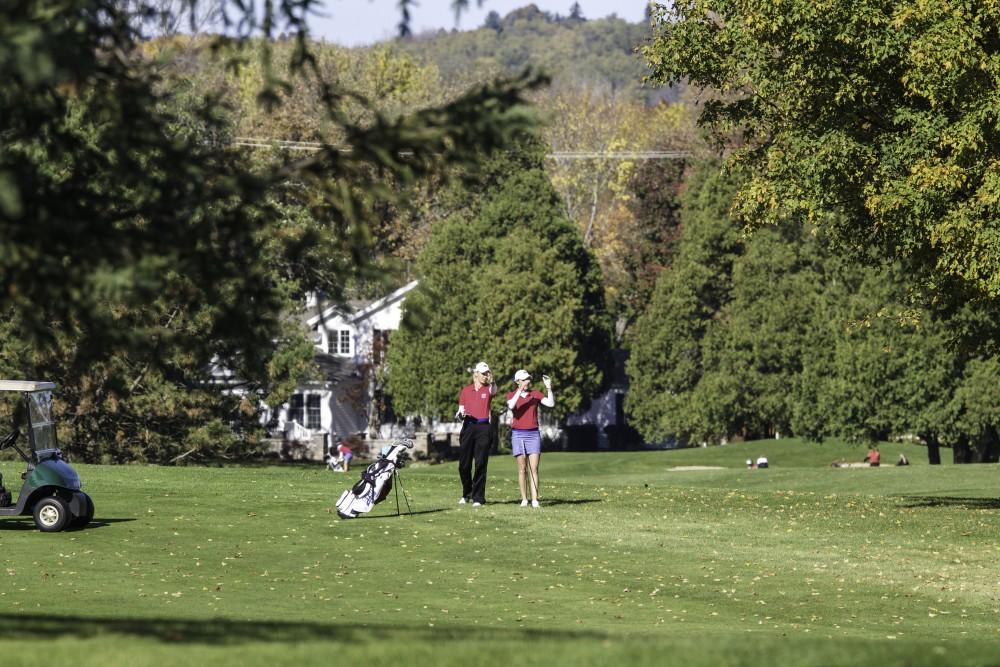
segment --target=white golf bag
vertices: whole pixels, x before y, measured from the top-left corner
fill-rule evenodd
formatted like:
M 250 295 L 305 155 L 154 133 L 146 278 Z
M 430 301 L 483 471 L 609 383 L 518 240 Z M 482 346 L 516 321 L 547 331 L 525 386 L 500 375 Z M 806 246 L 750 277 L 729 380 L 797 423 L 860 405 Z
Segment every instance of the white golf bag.
M 336 504 L 337 512 L 340 517 L 346 519 L 356 518 L 358 514 L 368 513 L 374 505 L 384 500 L 392 489 L 393 479 L 398 468 L 403 467 L 406 459 L 406 451 L 414 446 L 410 439 L 401 439 L 383 448 L 378 459 L 367 467 L 362 473 L 361 479 L 351 488 L 343 492 Z
M 337 472 L 345 472 L 344 467 L 344 459 L 342 455 L 335 455 L 331 453 L 327 459 L 328 468 L 332 471 Z

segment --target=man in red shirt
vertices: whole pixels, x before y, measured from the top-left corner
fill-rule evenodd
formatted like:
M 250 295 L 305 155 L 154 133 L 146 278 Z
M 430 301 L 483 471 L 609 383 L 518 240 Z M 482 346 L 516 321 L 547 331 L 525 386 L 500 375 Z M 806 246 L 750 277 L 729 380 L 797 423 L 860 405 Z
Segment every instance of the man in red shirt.
M 531 376 L 526 370 L 522 369 L 515 372 L 514 379 L 517 388 L 506 395 L 507 404 L 513 413 L 512 428 L 512 451 L 518 463 L 518 480 L 522 498 L 521 507 L 528 507 L 528 495 L 526 491 L 526 469 L 529 474 L 531 491 L 531 506 L 539 508 L 538 491 L 538 470 L 541 448 L 541 443 L 537 413 L 539 403 L 551 409 L 555 405 L 549 377 L 543 374 L 542 379 L 547 391 L 547 396 L 536 390 L 530 390 Z
M 490 403 L 497 390 L 490 368 L 485 362 L 479 362 L 473 370 L 473 382 L 462 388 L 458 400 L 458 410 L 456 417 L 462 419 L 463 424 L 460 435 L 459 472 L 462 485 L 462 496 L 459 503 L 464 504 L 471 501 L 475 508 L 485 503 L 486 477 L 491 435 L 490 422 Z M 476 469 L 473 475 L 473 461 Z

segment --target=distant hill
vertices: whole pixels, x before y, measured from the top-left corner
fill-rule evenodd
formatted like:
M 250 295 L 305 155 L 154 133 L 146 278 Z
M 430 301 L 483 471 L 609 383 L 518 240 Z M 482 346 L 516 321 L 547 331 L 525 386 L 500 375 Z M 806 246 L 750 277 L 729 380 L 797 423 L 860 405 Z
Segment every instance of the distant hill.
M 597 87 L 611 93 L 649 101 L 676 97 L 665 90 L 643 88 L 642 81 L 648 72 L 636 47 L 649 37 L 650 29 L 647 23 L 631 23 L 616 17 L 588 20 L 578 15 L 561 16 L 542 11 L 532 4 L 501 16 L 492 11 L 480 28 L 468 31 L 438 30 L 396 40 L 396 45 L 422 62 L 436 65 L 445 81 L 467 83 L 500 74 L 515 75 L 530 65 L 553 76 L 554 86 Z

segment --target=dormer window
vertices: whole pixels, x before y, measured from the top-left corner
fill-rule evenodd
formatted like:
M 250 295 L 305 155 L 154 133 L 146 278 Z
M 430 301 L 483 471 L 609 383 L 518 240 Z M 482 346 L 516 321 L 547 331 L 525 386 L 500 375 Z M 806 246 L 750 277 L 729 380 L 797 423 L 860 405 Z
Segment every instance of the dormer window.
M 329 332 L 327 344 L 327 350 L 328 354 L 342 356 L 351 354 L 351 334 L 350 330 L 343 329 L 339 330 L 334 330 Z

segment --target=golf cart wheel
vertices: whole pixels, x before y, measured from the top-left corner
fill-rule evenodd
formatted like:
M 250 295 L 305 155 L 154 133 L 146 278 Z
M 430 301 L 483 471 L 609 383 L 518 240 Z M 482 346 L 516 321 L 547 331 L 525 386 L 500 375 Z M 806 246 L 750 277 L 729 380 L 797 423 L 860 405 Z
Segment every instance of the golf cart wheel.
M 84 513 L 73 518 L 71 522 L 71 527 L 76 528 L 82 528 L 89 524 L 94 515 L 94 504 L 91 498 L 86 494 L 82 494 L 85 499 L 85 506 Z
M 67 504 L 60 498 L 56 496 L 44 497 L 35 504 L 33 511 L 34 522 L 41 532 L 57 532 L 63 530 L 67 525 L 70 519 L 70 513 Z

